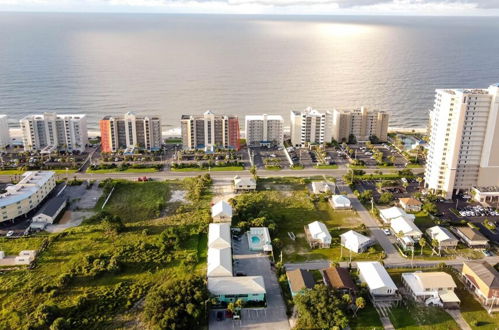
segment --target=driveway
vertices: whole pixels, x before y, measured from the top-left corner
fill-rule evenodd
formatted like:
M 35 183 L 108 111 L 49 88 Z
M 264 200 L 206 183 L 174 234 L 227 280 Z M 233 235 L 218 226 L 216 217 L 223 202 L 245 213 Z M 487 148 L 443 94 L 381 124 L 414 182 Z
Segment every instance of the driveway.
M 243 235 L 240 241 L 233 241 L 234 272 L 242 272 L 250 276 L 263 276 L 267 295 L 267 308 L 243 308 L 241 315 L 241 320 L 237 320 L 227 319 L 223 321 L 216 321 L 216 311 L 210 311 L 209 329 L 232 329 L 236 328 L 245 329 L 258 329 L 265 330 L 269 329 L 276 330 L 285 330 L 290 329 L 285 306 L 277 279 L 275 273 L 271 270 L 269 258 L 263 254 L 250 252 L 248 247 L 247 236 Z

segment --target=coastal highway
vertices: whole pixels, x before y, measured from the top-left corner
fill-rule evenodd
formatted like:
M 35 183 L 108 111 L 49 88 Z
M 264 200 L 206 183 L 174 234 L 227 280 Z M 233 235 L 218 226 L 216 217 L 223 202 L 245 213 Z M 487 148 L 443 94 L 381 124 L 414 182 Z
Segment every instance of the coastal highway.
M 108 178 L 116 179 L 135 180 L 139 177 L 145 176 L 154 180 L 177 179 L 196 176 L 207 173 L 208 171 L 178 172 L 170 171 L 158 171 L 160 172 L 142 173 L 129 173 L 125 172 L 103 173 L 74 173 L 67 175 L 70 179 L 74 177 L 85 180 L 102 180 Z M 258 177 L 301 177 L 320 176 L 324 175 L 338 177 L 345 175 L 350 170 L 346 168 L 330 169 L 318 169 L 308 168 L 310 169 L 297 170 L 285 169 L 277 171 L 267 170 L 257 170 Z M 210 175 L 214 178 L 221 179 L 225 178 L 230 179 L 237 175 L 250 175 L 249 170 L 242 171 L 210 171 Z M 384 174 L 397 173 L 398 169 L 362 169 L 368 174 L 381 170 Z M 10 175 L 0 175 L 0 182 L 11 182 L 12 176 Z M 411 169 L 415 174 L 421 173 L 425 170 L 421 168 Z M 62 179 L 66 177 L 66 174 L 57 174 L 58 178 Z

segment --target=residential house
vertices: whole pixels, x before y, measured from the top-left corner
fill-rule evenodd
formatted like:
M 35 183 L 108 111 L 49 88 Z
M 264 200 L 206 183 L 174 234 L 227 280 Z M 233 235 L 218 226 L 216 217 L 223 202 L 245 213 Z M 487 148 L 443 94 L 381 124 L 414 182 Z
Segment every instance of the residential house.
M 315 283 L 312 273 L 306 270 L 301 269 L 297 269 L 285 272 L 288 279 L 288 284 L 290 288 L 291 293 L 293 297 L 307 289 L 311 289 L 314 287 Z
M 241 177 L 237 175 L 234 178 L 234 192 L 256 191 L 256 180 L 252 177 Z
M 444 248 L 445 249 L 455 249 L 459 241 L 449 230 L 443 227 L 439 226 L 434 226 L 426 230 L 426 233 L 431 240 L 437 240 L 440 249 Z
M 226 303 L 232 303 L 240 299 L 244 302 L 264 302 L 266 298 L 266 292 L 263 276 L 241 276 L 239 277 L 209 277 L 207 285 L 208 290 L 213 297 L 219 302 Z
M 329 193 L 333 191 L 332 187 L 325 181 L 313 181 L 311 184 L 312 189 L 312 193 L 315 194 Z
M 422 207 L 422 202 L 414 198 L 399 198 L 399 203 L 403 210 L 407 211 L 408 212 L 417 212 L 421 211 Z
M 493 267 L 485 261 L 465 261 L 463 265 L 462 274 L 466 284 L 475 294 L 479 298 L 480 302 L 486 306 L 499 305 L 499 272 Z
M 212 206 L 211 211 L 212 218 L 214 222 L 231 222 L 232 218 L 233 211 L 231 205 L 227 202 L 223 200 L 219 201 L 219 202 Z
M 329 202 L 332 208 L 335 209 L 341 210 L 350 209 L 352 208 L 351 202 L 346 196 L 340 195 L 333 195 L 329 200 Z
M 384 209 L 380 209 L 380 217 L 385 223 L 390 224 L 391 221 L 396 218 L 403 217 L 409 220 L 415 221 L 415 216 L 412 214 L 407 214 L 405 211 L 398 207 L 392 207 L 390 208 Z
M 350 230 L 340 235 L 341 241 L 341 245 L 350 250 L 356 253 L 361 253 L 365 251 L 369 247 L 375 244 L 375 241 L 368 237 L 354 231 Z
M 357 267 L 359 271 L 359 279 L 364 283 L 366 283 L 370 293 L 373 298 L 380 297 L 393 296 L 397 295 L 397 287 L 391 278 L 386 270 L 379 262 L 375 261 L 376 262 L 357 262 Z
M 455 229 L 458 236 L 462 239 L 465 244 L 472 248 L 486 248 L 488 245 L 488 241 L 482 234 L 481 235 L 477 229 L 465 226 L 461 227 L 456 227 Z
M 394 234 L 400 234 L 400 233 L 404 236 L 410 237 L 414 240 L 419 240 L 422 236 L 423 233 L 421 231 L 411 220 L 406 217 L 401 216 L 391 220 L 390 227 Z
M 460 300 L 454 292 L 454 291 L 457 286 L 452 277 L 452 276 L 444 272 L 422 272 L 409 273 L 402 273 L 402 283 L 415 300 L 423 302 L 427 305 L 435 305 L 447 308 L 459 308 Z
M 305 230 L 306 238 L 311 248 L 329 248 L 331 244 L 332 238 L 327 228 L 323 222 L 315 221 L 305 226 Z
M 347 268 L 337 267 L 331 267 L 323 270 L 323 276 L 326 284 L 330 287 L 341 292 L 348 293 L 353 293 L 356 291 L 356 287 L 349 272 Z

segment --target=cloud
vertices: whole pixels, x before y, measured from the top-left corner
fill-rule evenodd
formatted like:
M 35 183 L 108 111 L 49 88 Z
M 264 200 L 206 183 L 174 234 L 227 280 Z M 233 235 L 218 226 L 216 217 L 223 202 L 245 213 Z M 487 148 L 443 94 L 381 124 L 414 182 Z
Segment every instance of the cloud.
M 495 15 L 499 14 L 499 0 L 0 0 L 0 10 L 7 10 L 12 9 L 49 11 L 54 10 L 85 11 L 127 11 L 150 12 L 197 12 L 248 13 L 297 14 L 304 13 L 310 14 L 357 13 L 374 14 L 378 13 L 389 14 L 410 14 L 457 15 L 476 14 Z

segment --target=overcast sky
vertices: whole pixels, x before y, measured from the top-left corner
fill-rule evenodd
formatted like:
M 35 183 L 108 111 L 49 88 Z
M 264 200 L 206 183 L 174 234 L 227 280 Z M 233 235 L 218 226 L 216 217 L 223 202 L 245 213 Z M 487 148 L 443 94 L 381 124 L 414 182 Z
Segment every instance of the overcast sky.
M 499 0 L 0 0 L 0 11 L 34 11 L 111 12 L 166 13 L 223 13 L 246 14 L 377 14 L 400 15 L 490 15 L 499 16 Z

